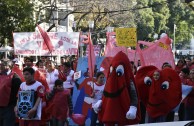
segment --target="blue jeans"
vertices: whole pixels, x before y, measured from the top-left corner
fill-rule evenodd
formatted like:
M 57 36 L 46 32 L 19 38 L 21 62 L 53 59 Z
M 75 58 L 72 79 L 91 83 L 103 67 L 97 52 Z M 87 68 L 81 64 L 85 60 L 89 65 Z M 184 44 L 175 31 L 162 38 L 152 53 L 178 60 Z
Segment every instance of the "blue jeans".
M 15 119 L 16 119 L 14 110 L 14 106 L 9 106 L 7 107 L 0 107 L 0 126 L 14 126 L 15 124 Z
M 98 114 L 96 113 L 95 112 L 92 108 L 91 117 L 91 125 L 89 126 L 97 126 L 97 123 L 96 122 L 98 118 Z M 103 126 L 103 123 L 100 123 L 99 121 L 98 126 Z

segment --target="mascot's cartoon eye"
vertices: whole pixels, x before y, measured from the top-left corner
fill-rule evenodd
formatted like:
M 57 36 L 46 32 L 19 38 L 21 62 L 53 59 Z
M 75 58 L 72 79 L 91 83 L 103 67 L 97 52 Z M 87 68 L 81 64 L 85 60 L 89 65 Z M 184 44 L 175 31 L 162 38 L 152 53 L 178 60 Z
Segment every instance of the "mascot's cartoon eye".
M 122 76 L 124 73 L 124 67 L 121 65 L 119 65 L 116 69 L 117 76 Z
M 110 68 L 110 73 L 112 73 L 113 69 L 112 65 Z
M 144 79 L 144 83 L 149 86 L 151 86 L 152 82 L 151 78 L 149 77 L 145 77 Z
M 161 89 L 165 90 L 169 88 L 169 82 L 168 81 L 164 81 L 161 86 Z

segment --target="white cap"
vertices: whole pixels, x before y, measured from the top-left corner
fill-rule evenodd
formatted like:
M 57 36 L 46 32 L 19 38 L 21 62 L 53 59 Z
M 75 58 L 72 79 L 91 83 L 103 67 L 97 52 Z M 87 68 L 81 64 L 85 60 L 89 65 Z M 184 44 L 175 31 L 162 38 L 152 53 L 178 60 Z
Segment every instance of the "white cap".
M 18 60 L 14 62 L 16 63 L 14 64 L 22 65 L 22 62 Z
M 166 33 L 162 33 L 160 36 L 160 38 L 162 38 L 168 35 Z

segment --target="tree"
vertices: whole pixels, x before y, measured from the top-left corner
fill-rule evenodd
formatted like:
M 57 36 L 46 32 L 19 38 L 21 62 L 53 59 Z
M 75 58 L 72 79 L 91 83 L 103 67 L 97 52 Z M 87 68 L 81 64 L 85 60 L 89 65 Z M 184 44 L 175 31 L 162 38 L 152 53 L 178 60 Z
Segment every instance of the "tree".
M 135 0 L 127 1 L 129 0 L 92 0 L 94 1 L 82 0 L 81 4 L 80 1 L 81 0 L 74 0 L 75 5 L 74 7 L 76 11 L 75 12 L 75 20 L 77 20 L 78 26 L 78 27 L 87 28 L 88 28 L 88 22 L 89 20 L 93 20 L 95 25 L 94 26 L 94 30 L 104 30 L 107 26 L 122 27 L 130 27 L 135 26 L 133 12 L 128 10 L 133 8 Z M 77 10 L 77 12 L 79 11 L 86 12 L 84 13 L 76 13 Z
M 194 31 L 194 18 L 192 9 L 186 4 L 181 2 L 181 0 L 122 0 L 91 0 L 93 1 L 85 0 L 66 0 L 65 4 L 66 3 L 70 3 L 74 9 L 70 11 L 68 9 L 63 11 L 65 15 L 57 20 L 65 20 L 69 14 L 73 14 L 77 23 L 77 27 L 83 31 L 88 31 L 88 21 L 94 21 L 94 32 L 101 34 L 102 31 L 104 36 L 105 29 L 107 26 L 118 27 L 137 27 L 137 32 L 138 40 L 145 40 L 152 41 L 155 33 L 159 34 L 161 31 L 165 31 L 173 39 L 174 29 L 174 24 L 176 24 L 178 28 L 176 31 L 176 42 L 189 41 Z M 61 0 L 51 0 L 49 5 L 47 9 L 50 9 L 50 15 L 53 10 L 57 9 L 55 2 Z M 46 19 L 51 19 L 50 17 Z
M 13 41 L 12 34 L 14 32 L 29 32 L 34 30 L 33 12 L 33 4 L 26 0 L 1 0 L 0 5 L 0 26 L 0 45 L 1 47 L 4 43 L 5 38 L 8 38 L 9 42 L 10 43 Z
M 137 0 L 137 3 L 136 8 L 142 8 L 144 9 L 137 10 L 136 13 L 136 18 L 137 28 L 137 32 L 138 40 L 148 40 L 146 39 L 150 37 L 149 35 L 153 33 L 154 31 L 154 20 L 152 8 L 149 7 L 149 2 L 147 1 L 141 0 Z M 147 8 L 144 8 L 145 7 Z
M 176 24 L 177 28 L 175 30 L 176 37 L 175 38 L 176 43 L 178 43 L 182 45 L 185 45 L 190 44 L 190 39 L 191 41 L 192 36 L 194 33 L 194 11 L 192 11 L 192 7 L 191 9 L 187 4 L 183 3 L 182 4 L 180 0 L 175 0 L 177 1 L 171 0 L 175 2 L 171 3 L 173 4 L 169 4 L 170 15 L 171 15 L 168 20 L 168 24 L 167 25 L 169 28 L 169 33 L 172 37 L 174 33 L 174 24 Z

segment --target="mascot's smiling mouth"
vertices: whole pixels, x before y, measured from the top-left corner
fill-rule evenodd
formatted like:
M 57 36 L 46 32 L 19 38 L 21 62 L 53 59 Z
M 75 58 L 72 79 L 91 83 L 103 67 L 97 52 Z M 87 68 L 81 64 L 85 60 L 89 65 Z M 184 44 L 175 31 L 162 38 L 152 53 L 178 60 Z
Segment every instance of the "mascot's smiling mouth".
M 159 105 L 164 104 L 162 103 L 154 104 L 150 102 L 148 102 L 148 105 L 156 107 L 161 106 Z
M 105 97 L 113 98 L 119 96 L 121 94 L 125 87 L 125 85 L 122 85 L 124 86 L 115 92 L 111 93 L 110 93 L 104 90 L 103 93 Z

